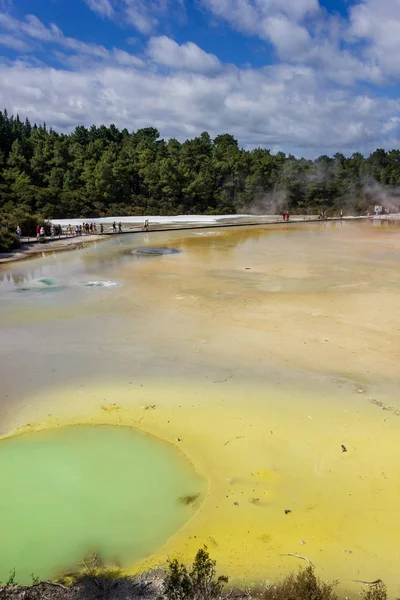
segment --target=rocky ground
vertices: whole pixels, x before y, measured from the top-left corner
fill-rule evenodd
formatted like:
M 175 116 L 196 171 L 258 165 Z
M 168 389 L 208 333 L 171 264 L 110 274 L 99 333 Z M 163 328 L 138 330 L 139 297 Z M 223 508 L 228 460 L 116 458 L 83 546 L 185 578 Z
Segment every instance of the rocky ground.
M 15 585 L 0 586 L 0 600 L 92 600 L 102 597 L 112 600 L 137 600 L 141 599 L 156 600 L 162 597 L 162 580 L 156 572 L 136 577 L 105 577 L 87 576 L 70 585 L 54 582 L 42 582 L 28 587 Z

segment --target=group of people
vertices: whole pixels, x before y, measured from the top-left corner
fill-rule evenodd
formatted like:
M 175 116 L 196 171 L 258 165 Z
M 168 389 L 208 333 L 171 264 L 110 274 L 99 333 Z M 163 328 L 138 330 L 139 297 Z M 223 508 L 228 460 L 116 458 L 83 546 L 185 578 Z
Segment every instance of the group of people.
M 95 222 L 91 223 L 84 223 L 81 225 L 76 225 L 74 231 L 70 224 L 67 227 L 67 235 L 73 236 L 92 235 L 96 235 L 98 232 L 97 226 Z M 113 233 L 122 233 L 122 223 L 120 222 L 117 224 L 114 220 L 112 227 Z M 100 222 L 99 229 L 100 234 L 104 234 L 104 224 Z
M 118 224 L 118 230 L 117 228 L 117 224 L 114 220 L 112 227 L 113 229 L 113 233 L 122 233 L 122 224 L 120 221 Z
M 44 226 L 37 225 L 36 228 L 36 235 L 37 239 L 45 237 L 46 235 Z M 54 230 L 52 235 L 54 236 Z M 53 226 L 52 226 L 53 228 L 55 227 Z
M 60 237 L 63 233 L 62 227 L 59 225 L 55 225 L 51 222 L 50 229 L 50 234 L 52 238 L 58 236 Z M 36 228 L 36 236 L 38 239 L 41 238 L 46 237 L 46 230 L 44 226 L 37 225 Z M 20 238 L 21 234 L 21 228 L 19 226 L 17 229 L 17 234 Z M 20 233 L 18 233 L 18 229 L 19 231 Z
M 53 222 L 50 226 L 50 233 L 51 237 L 60 236 L 64 234 L 71 236 L 93 235 L 92 234 L 96 235 L 98 232 L 96 223 L 89 223 L 85 222 L 82 224 L 78 224 L 73 228 L 70 223 L 64 231 L 61 225 L 54 225 Z M 44 226 L 37 225 L 36 230 L 36 236 L 37 238 L 46 236 L 46 232 Z M 112 226 L 113 233 L 122 233 L 122 222 L 117 223 L 115 221 Z M 99 230 L 101 235 L 104 233 L 104 224 L 100 222 Z M 18 225 L 17 232 L 18 237 L 21 237 L 22 233 L 21 229 Z
M 284 221 L 288 222 L 290 218 L 290 213 L 291 212 L 287 211 L 282 214 L 283 220 Z
M 80 236 L 84 234 L 87 235 L 93 234 L 97 234 L 97 228 L 96 223 L 83 223 L 82 225 L 78 225 L 78 223 L 75 227 L 75 234 L 76 236 Z M 67 230 L 67 235 L 73 235 L 73 230 L 71 226 L 72 225 L 68 225 Z M 102 234 L 104 231 L 102 223 L 100 229 Z

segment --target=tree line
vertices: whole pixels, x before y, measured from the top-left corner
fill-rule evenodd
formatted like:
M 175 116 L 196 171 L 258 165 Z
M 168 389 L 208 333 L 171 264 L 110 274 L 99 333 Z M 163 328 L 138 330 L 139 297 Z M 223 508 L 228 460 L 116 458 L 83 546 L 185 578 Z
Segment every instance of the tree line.
M 293 213 L 314 214 L 326 210 L 328 215 L 343 208 L 356 213 L 365 211 L 387 187 L 394 188 L 400 184 L 400 151 L 378 149 L 367 158 L 356 152 L 350 158 L 338 153 L 331 157 L 325 155 L 309 160 L 262 148 L 247 150 L 239 147 L 237 140 L 230 134 L 217 135 L 213 140 L 207 132 L 181 143 L 177 139 L 162 140 L 157 129 L 149 127 L 131 133 L 126 129 L 119 130 L 115 125 L 86 128 L 78 125 L 72 133 L 59 133 L 43 124 L 38 125 L 9 115 L 5 109 L 0 115 L 0 222 L 12 225 L 32 215 L 40 215 L 42 219 L 79 217 L 83 219 L 116 215 L 226 214 L 244 212 L 280 212 L 288 210 Z

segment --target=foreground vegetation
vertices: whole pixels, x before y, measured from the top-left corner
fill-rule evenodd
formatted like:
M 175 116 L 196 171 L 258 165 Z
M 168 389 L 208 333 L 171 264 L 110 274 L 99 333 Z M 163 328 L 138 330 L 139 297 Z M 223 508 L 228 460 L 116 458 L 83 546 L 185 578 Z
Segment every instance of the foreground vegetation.
M 313 161 L 278 152 L 275 156 L 268 149 L 243 150 L 231 134 L 223 134 L 211 139 L 208 132 L 180 144 L 176 139 L 162 140 L 157 130 L 151 127 L 132 132 L 118 130 L 114 125 L 86 128 L 80 125 L 70 134 L 60 134 L 42 125 L 35 125 L 0 111 L 0 221 L 11 230 L 19 224 L 26 235 L 26 228 L 31 232 L 30 216 L 35 215 L 34 219 L 80 217 L 84 220 L 109 215 L 227 214 L 252 210 L 273 213 L 289 210 L 294 213 L 318 213 L 325 209 L 329 214 L 346 208 L 354 212 L 364 211 L 387 193 L 386 188 L 400 185 L 400 151 L 377 150 L 367 158 L 357 153 L 348 158 L 336 153 L 333 158 L 322 156 Z M 397 192 L 392 191 L 388 202 L 397 203 Z
M 0 252 L 10 252 L 20 247 L 20 242 L 16 234 L 8 229 L 4 227 L 0 229 Z
M 327 583 L 320 580 L 315 574 L 314 567 L 310 565 L 287 577 L 282 582 L 272 585 L 265 585 L 254 590 L 241 590 L 228 587 L 228 578 L 217 574 L 215 561 L 211 559 L 206 547 L 197 552 L 192 565 L 188 567 L 174 559 L 168 565 L 166 570 L 161 569 L 134 577 L 123 576 L 118 568 L 105 567 L 95 553 L 83 560 L 83 569 L 78 573 L 69 573 L 55 582 L 40 582 L 32 575 L 32 586 L 17 586 L 15 572 L 10 573 L 9 581 L 3 587 L 0 583 L 0 600 L 44 600 L 49 599 L 72 600 L 90 600 L 101 597 L 118 600 L 132 600 L 145 597 L 151 600 L 228 600 L 228 598 L 242 598 L 264 600 L 340 600 L 334 589 L 338 582 Z M 388 600 L 385 584 L 379 580 L 364 587 L 360 594 L 361 600 Z

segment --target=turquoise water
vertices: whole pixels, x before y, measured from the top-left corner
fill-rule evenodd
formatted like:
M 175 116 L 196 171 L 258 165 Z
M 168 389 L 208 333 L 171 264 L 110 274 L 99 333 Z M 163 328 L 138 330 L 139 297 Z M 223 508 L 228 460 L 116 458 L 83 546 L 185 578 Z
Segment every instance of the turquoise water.
M 0 500 L 0 581 L 5 582 L 11 570 L 15 568 L 17 582 L 31 583 L 31 574 L 44 579 L 54 577 L 68 570 L 79 568 L 82 560 L 89 552 L 96 551 L 105 562 L 125 566 L 156 550 L 193 514 L 196 504 L 187 506 L 179 498 L 186 495 L 199 494 L 203 491 L 203 483 L 193 472 L 190 464 L 171 447 L 155 439 L 125 427 L 99 426 L 77 426 L 29 434 L 0 441 L 0 470 L 2 477 Z

